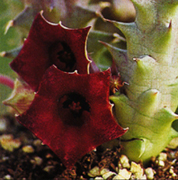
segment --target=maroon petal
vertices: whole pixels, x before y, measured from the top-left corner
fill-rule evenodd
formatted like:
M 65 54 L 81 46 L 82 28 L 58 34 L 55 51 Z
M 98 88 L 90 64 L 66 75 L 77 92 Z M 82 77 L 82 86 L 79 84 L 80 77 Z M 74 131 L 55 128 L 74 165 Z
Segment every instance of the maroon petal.
M 90 27 L 85 28 L 81 29 L 70 29 L 65 27 L 60 24 L 53 24 L 45 20 L 41 11 L 36 17 L 32 25 L 29 35 L 25 41 L 22 49 L 19 54 L 10 64 L 11 68 L 15 71 L 36 91 L 38 87 L 40 81 L 47 68 L 54 64 L 60 69 L 67 72 L 72 72 L 76 70 L 81 74 L 87 74 L 88 72 L 89 61 L 86 56 L 86 40 L 88 32 Z
M 88 152 L 105 142 L 119 137 L 127 131 L 123 129 L 116 123 L 111 111 L 111 106 L 109 102 L 109 94 L 110 70 L 92 74 L 87 74 L 67 73 L 60 70 L 53 66 L 51 66 L 44 75 L 38 91 L 33 102 L 28 110 L 17 118 L 20 123 L 25 126 L 31 131 L 55 152 L 67 168 L 71 168 L 75 163 L 79 159 Z

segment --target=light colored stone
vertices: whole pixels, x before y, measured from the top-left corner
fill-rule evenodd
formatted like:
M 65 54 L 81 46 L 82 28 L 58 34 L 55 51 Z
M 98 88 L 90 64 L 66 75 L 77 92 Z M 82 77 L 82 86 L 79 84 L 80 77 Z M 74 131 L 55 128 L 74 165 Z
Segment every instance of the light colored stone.
M 109 169 L 103 168 L 100 172 L 101 176 L 102 175 L 110 171 Z
M 37 140 L 34 140 L 33 144 L 34 146 L 38 146 L 42 145 L 42 141 L 39 139 L 35 139 Z
M 115 178 L 114 176 L 112 180 L 125 180 L 123 179 L 127 180 L 121 175 L 119 174 L 115 176 Z
M 88 176 L 93 177 L 100 176 L 100 170 L 98 166 L 95 166 L 95 167 L 91 169 L 88 173 Z
M 47 153 L 45 157 L 48 158 L 46 159 L 53 158 L 52 154 L 48 153 L 48 155 Z
M 147 180 L 147 177 L 145 173 L 140 179 L 141 180 Z
M 8 174 L 4 176 L 3 179 L 6 180 L 12 180 L 12 177 Z
M 161 160 L 159 160 L 158 163 L 159 166 L 164 167 L 165 166 L 165 162 Z
M 172 149 L 176 149 L 178 146 L 178 137 L 174 138 L 170 141 L 170 142 L 167 147 Z
M 0 118 L 0 132 L 4 132 L 7 128 L 7 122 L 4 118 Z
M 108 179 L 109 177 L 114 175 L 114 176 L 118 175 L 114 172 L 111 171 L 107 172 L 102 175 L 103 179 Z
M 37 165 L 41 165 L 43 161 L 43 159 L 37 156 L 35 157 L 34 158 L 34 159 Z
M 37 156 L 35 157 L 33 157 L 35 158 L 30 161 L 32 164 L 41 165 L 43 161 L 43 159 Z
M 95 179 L 93 180 L 105 180 L 101 177 L 95 177 Z
M 176 158 L 176 151 L 172 151 L 171 153 L 170 151 L 170 155 L 172 159 Z
M 4 134 L 5 135 L 0 136 L 0 143 L 3 149 L 7 150 L 12 152 L 13 150 L 19 148 L 21 145 L 21 143 L 19 139 L 14 139 L 13 135 L 9 134 L 8 135 Z
M 141 166 L 139 166 L 141 165 L 134 162 L 131 162 L 131 166 L 130 171 L 134 174 L 135 178 L 141 178 L 143 175 L 143 170 Z
M 158 160 L 165 161 L 167 160 L 167 154 L 162 152 L 161 152 L 158 157 Z
M 169 171 L 172 175 L 173 177 L 177 177 L 177 175 L 174 171 L 174 167 L 172 166 L 171 166 Z
M 51 172 L 49 171 L 55 167 L 51 165 L 52 166 L 46 166 L 43 170 L 47 172 Z
M 34 148 L 30 145 L 27 145 L 22 147 L 23 152 L 28 153 L 33 153 L 34 152 Z
M 5 156 L 4 157 L 3 155 L 2 160 L 5 161 L 9 160 L 9 157 Z
M 3 141 L 5 139 L 10 140 L 8 139 L 13 139 L 14 138 L 12 134 L 4 134 L 0 136 L 0 142 L 3 138 Z
M 148 179 L 154 179 L 154 174 L 156 173 L 153 169 L 149 167 L 150 168 L 146 168 L 145 171 L 145 173 Z
M 123 155 L 121 155 L 120 160 L 120 162 L 123 168 L 130 168 L 129 160 L 127 156 Z
M 118 178 L 118 180 L 123 179 L 130 179 L 132 173 L 126 169 L 120 169 L 118 175 L 116 175 L 113 179 L 113 180 L 117 180 Z
M 137 178 L 139 177 L 136 177 L 135 173 L 134 175 L 133 173 L 130 179 L 131 180 L 148 180 L 146 176 L 146 174 L 145 174 L 141 177 Z
M 111 171 L 108 169 L 105 168 L 101 170 L 100 173 L 100 175 L 104 178 L 102 179 L 107 179 L 109 177 L 113 175 L 116 175 L 116 173 Z

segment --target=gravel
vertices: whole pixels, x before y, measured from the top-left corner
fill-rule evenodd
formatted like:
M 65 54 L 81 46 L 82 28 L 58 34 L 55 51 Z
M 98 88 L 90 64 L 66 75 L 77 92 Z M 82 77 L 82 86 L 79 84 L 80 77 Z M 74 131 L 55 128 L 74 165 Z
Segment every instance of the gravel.
M 0 118 L 0 179 L 5 180 L 21 179 L 26 180 L 32 180 L 36 179 L 39 180 L 74 179 L 98 180 L 105 179 L 109 180 L 111 179 L 115 180 L 120 179 L 178 179 L 178 148 L 172 149 L 167 148 L 157 157 L 152 159 L 148 167 L 143 167 L 141 163 L 130 162 L 128 158 L 124 155 L 120 154 L 120 146 L 113 149 L 102 149 L 102 147 L 98 147 L 94 150 L 85 155 L 82 159 L 79 160 L 71 170 L 67 170 L 59 159 L 47 146 L 42 144 L 40 140 L 36 138 L 33 134 L 19 124 L 17 122 L 14 118 L 8 115 L 6 115 Z

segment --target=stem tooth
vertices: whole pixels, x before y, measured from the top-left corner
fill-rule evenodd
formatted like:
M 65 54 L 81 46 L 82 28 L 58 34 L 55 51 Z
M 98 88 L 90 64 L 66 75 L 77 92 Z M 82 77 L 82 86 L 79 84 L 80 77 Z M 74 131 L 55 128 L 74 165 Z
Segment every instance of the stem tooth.
M 123 63 L 127 63 L 128 59 L 127 58 L 127 51 L 113 46 L 107 43 L 99 41 L 108 49 L 108 50 L 111 54 L 112 55 L 114 60 L 117 60 L 116 63 L 118 67 Z
M 0 52 L 0 56 L 3 57 L 7 56 L 6 55 L 6 53 L 7 52 L 4 51 Z
M 19 53 L 22 47 L 18 47 L 18 48 L 13 49 L 9 51 L 4 51 L 0 52 L 0 56 L 3 57 L 9 58 L 12 59 L 16 58 L 16 57 Z
M 11 21 L 8 21 L 7 25 L 6 25 L 4 34 L 6 34 L 10 28 L 11 27 L 15 26 L 14 25 L 14 20 L 9 20 Z
M 126 39 L 134 34 L 136 30 L 136 26 L 135 22 L 127 23 L 113 21 L 113 24 L 122 31 L 122 32 L 126 37 Z
M 160 102 L 160 97 L 161 95 L 159 91 L 155 89 L 151 89 L 143 93 L 138 97 L 138 102 L 137 100 L 138 106 L 138 110 L 143 114 L 147 114 L 145 115 L 152 116 L 150 115 L 154 114 L 155 110 L 157 110 L 157 108 Z

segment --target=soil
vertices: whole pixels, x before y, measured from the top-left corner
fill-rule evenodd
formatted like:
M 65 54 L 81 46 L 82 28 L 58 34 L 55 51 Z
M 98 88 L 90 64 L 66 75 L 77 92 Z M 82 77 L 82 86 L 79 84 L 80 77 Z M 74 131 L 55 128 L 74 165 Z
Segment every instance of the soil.
M 1 128 L 0 135 L 13 135 L 13 139 L 16 143 L 17 138 L 20 142 L 20 146 L 10 151 L 6 148 L 0 145 L 0 179 L 12 179 L 35 180 L 39 180 L 76 179 L 93 179 L 87 174 L 92 168 L 97 166 L 101 169 L 105 168 L 113 172 L 117 172 L 119 159 L 121 155 L 120 152 L 121 147 L 117 147 L 113 149 L 103 149 L 99 147 L 95 150 L 87 154 L 75 164 L 75 165 L 71 170 L 67 170 L 61 162 L 60 160 L 46 145 L 42 145 L 40 140 L 39 140 L 30 132 L 19 124 L 17 122 L 14 118 L 8 115 L 6 115 L 0 118 L 5 124 L 4 128 L 5 129 Z M 167 148 L 164 152 L 167 154 L 167 158 L 163 167 L 157 164 L 157 158 L 153 158 L 149 165 L 155 172 L 154 179 L 178 179 L 178 148 L 173 150 Z M 174 171 L 174 175 L 170 170 L 172 167 Z M 113 177 L 112 175 L 107 179 L 112 179 Z M 25 151 L 24 147 L 28 147 Z

